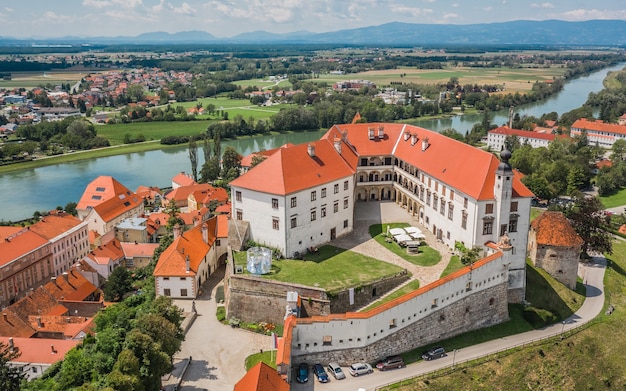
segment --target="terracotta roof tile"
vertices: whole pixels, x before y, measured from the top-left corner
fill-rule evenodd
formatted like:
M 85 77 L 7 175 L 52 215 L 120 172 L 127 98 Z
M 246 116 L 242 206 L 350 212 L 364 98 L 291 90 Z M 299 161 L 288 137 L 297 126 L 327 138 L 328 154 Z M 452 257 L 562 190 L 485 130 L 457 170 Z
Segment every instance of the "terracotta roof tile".
M 13 337 L 13 342 L 14 346 L 21 354 L 14 362 L 18 363 L 41 364 L 52 364 L 63 359 L 66 353 L 81 342 L 80 340 L 62 340 L 54 339 L 32 338 Z M 9 337 L 0 337 L 0 342 L 9 345 Z
M 48 240 L 52 240 L 58 236 L 67 232 L 81 224 L 81 220 L 69 214 L 65 214 L 63 215 L 51 215 L 43 217 L 36 223 L 30 226 L 30 230 Z
M 122 242 L 121 246 L 125 256 L 128 257 L 152 257 L 156 249 L 160 245 L 157 243 L 136 243 Z
M 512 129 L 507 126 L 503 126 L 489 131 L 488 133 L 505 135 L 508 136 L 514 136 L 521 137 L 538 139 L 551 141 L 556 138 L 556 134 L 546 133 L 542 133 L 535 131 L 529 131 L 516 129 Z
M 28 228 L 24 228 L 14 234 L 5 238 L 0 244 L 0 266 L 4 265 L 19 258 L 24 255 L 48 244 L 48 240 L 47 240 L 34 232 L 31 232 Z
M 626 135 L 626 126 L 614 124 L 606 123 L 600 120 L 591 121 L 583 118 L 576 121 L 572 124 L 571 128 L 591 130 Z
M 136 208 L 142 205 L 143 199 L 134 193 L 130 192 L 127 194 L 122 194 L 95 205 L 93 208 L 104 221 L 108 222 L 123 214 Z
M 67 274 L 63 274 L 57 277 L 53 280 L 44 285 L 44 289 L 57 300 L 82 301 L 86 299 L 99 289 L 88 280 L 79 272 L 72 268 Z
M 545 211 L 531 222 L 531 228 L 535 231 L 537 243 L 541 245 L 557 246 L 562 247 L 575 247 L 583 245 L 583 240 L 576 232 L 562 212 L 550 211 Z
M 82 196 L 77 205 L 76 209 L 86 209 L 89 207 L 93 207 L 106 200 L 113 198 L 122 194 L 130 195 L 131 191 L 111 176 L 100 176 L 88 184 Z
M 187 186 L 189 186 L 197 184 L 190 175 L 187 174 L 183 172 L 182 172 L 172 177 L 172 182 L 182 187 Z
M 263 362 L 259 362 L 248 371 L 235 385 L 233 391 L 289 391 L 290 387 L 273 368 Z
M 217 215 L 217 232 L 216 237 L 219 238 L 226 238 L 228 237 L 229 225 L 229 220 L 227 215 Z

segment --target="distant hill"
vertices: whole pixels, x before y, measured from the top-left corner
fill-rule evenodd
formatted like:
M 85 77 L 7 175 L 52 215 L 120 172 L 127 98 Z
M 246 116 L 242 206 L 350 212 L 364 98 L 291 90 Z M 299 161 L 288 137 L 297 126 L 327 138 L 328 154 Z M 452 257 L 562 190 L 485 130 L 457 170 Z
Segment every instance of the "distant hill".
M 206 31 L 187 31 L 174 33 L 160 32 L 151 32 L 132 37 L 82 37 L 36 38 L 20 39 L 0 36 L 0 44 L 31 43 L 72 43 L 97 44 L 101 43 L 138 44 L 154 44 L 243 43 L 255 44 L 272 43 L 294 43 L 397 46 L 446 45 L 534 45 L 557 46 L 626 46 L 626 21 L 618 20 L 596 20 L 573 22 L 555 20 L 537 21 L 518 20 L 509 22 L 461 25 L 445 24 L 418 24 L 394 22 L 381 25 L 322 33 L 314 33 L 303 31 L 281 34 L 263 31 L 248 32 L 229 38 L 217 38 Z

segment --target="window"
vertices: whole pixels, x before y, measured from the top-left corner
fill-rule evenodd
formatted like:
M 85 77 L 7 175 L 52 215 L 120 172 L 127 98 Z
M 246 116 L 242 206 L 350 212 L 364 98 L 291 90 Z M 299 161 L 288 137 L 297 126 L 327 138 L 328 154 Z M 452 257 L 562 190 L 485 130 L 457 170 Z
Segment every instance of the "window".
M 347 181 L 348 180 L 344 181 L 344 190 L 348 190 L 349 186 L 349 182 Z
M 167 280 L 171 279 L 168 277 L 164 277 L 163 279 L 167 281 Z
M 311 194 L 311 201 L 315 201 L 316 199 L 316 191 L 312 191 Z
M 449 220 L 453 220 L 453 213 L 454 207 L 452 203 L 450 203 L 448 209 L 448 218 Z
M 293 208 L 297 206 L 297 201 L 296 197 L 292 197 L 291 200 L 291 207 Z
M 33 373 L 37 373 L 37 367 L 31 367 Z
M 311 221 L 315 221 L 316 219 L 316 212 L 317 211 L 313 210 L 311 212 Z
M 242 199 L 241 191 L 236 191 L 235 196 L 236 194 L 236 201 L 241 201 Z
M 334 186 L 334 194 L 337 194 L 339 191 L 339 186 L 340 185 L 336 184 Z
M 516 201 L 512 202 L 511 201 L 511 206 L 510 211 L 513 212 L 517 212 L 518 210 L 518 202 Z
M 433 196 L 433 209 L 437 210 L 439 197 L 438 198 L 438 194 L 434 193 Z
M 180 277 L 181 282 L 182 281 L 186 280 L 186 277 Z
M 325 198 L 326 196 L 326 188 L 322 188 L 321 191 L 321 198 Z
M 276 198 L 272 198 L 272 208 L 274 209 L 278 209 L 278 199 Z
M 517 232 L 517 222 L 519 222 L 515 219 L 509 222 L 509 232 Z
M 181 289 L 180 291 L 180 295 L 181 297 L 185 297 L 188 296 L 187 289 Z
M 343 208 L 346 209 L 347 209 L 349 205 L 349 201 L 347 197 L 346 199 L 343 200 Z
M 446 203 L 444 199 L 442 198 L 440 202 L 440 213 L 441 215 L 445 215 L 445 207 Z
M 348 228 L 349 222 L 348 220 L 344 220 L 343 225 L 344 228 Z
M 333 210 L 334 208 L 334 213 L 337 213 L 338 211 L 338 201 L 335 201 L 334 204 Z
M 279 218 L 275 217 L 273 217 L 272 222 L 272 228 L 275 230 L 279 230 Z
M 468 199 L 466 196 L 464 199 L 464 208 L 468 208 Z
M 485 214 L 493 214 L 493 204 L 486 204 L 485 207 Z
M 492 234 L 493 227 L 493 223 L 490 221 L 486 221 L 488 222 L 484 222 L 483 227 L 483 235 L 488 235 Z
M 292 217 L 291 220 L 291 228 L 295 228 L 297 226 L 297 222 L 296 217 Z
M 454 198 L 454 194 L 455 194 L 453 190 L 450 190 L 449 192 L 449 196 L 452 201 Z
M 239 220 L 243 220 L 243 215 L 241 210 L 236 210 L 236 219 Z
M 326 208 L 327 207 L 323 206 L 321 208 L 321 218 L 327 217 L 326 216 Z
M 167 288 L 165 289 L 164 290 L 164 296 L 171 296 L 171 290 Z
M 431 203 L 431 194 L 430 190 L 427 190 L 426 203 L 429 207 Z

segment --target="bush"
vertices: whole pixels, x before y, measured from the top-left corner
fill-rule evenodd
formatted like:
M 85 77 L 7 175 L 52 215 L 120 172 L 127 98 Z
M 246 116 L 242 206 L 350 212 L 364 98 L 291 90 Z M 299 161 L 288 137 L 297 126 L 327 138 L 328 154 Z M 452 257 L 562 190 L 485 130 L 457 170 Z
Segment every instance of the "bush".
M 529 306 L 524 309 L 523 314 L 524 319 L 536 329 L 543 327 L 549 324 L 555 323 L 558 319 L 556 315 L 551 312 L 547 310 L 535 308 L 536 307 Z
M 221 306 L 218 306 L 217 308 L 216 315 L 217 319 L 219 322 L 223 322 L 225 320 L 226 316 L 226 314 L 225 307 Z

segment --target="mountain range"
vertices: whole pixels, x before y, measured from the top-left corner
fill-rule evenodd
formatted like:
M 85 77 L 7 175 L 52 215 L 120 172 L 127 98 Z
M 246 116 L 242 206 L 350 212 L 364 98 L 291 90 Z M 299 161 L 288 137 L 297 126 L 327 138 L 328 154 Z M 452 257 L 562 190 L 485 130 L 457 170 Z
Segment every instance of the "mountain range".
M 0 44 L 60 43 L 69 44 L 237 44 L 322 44 L 400 46 L 445 45 L 532 45 L 565 46 L 617 46 L 624 47 L 626 43 L 626 20 L 594 20 L 575 22 L 555 20 L 533 21 L 519 20 L 507 22 L 459 25 L 449 24 L 419 24 L 395 22 L 374 26 L 320 33 L 302 31 L 280 34 L 263 31 L 249 32 L 227 38 L 219 38 L 205 31 L 186 31 L 174 33 L 160 32 L 149 32 L 137 36 L 36 38 L 22 39 L 7 37 L 0 37 Z

